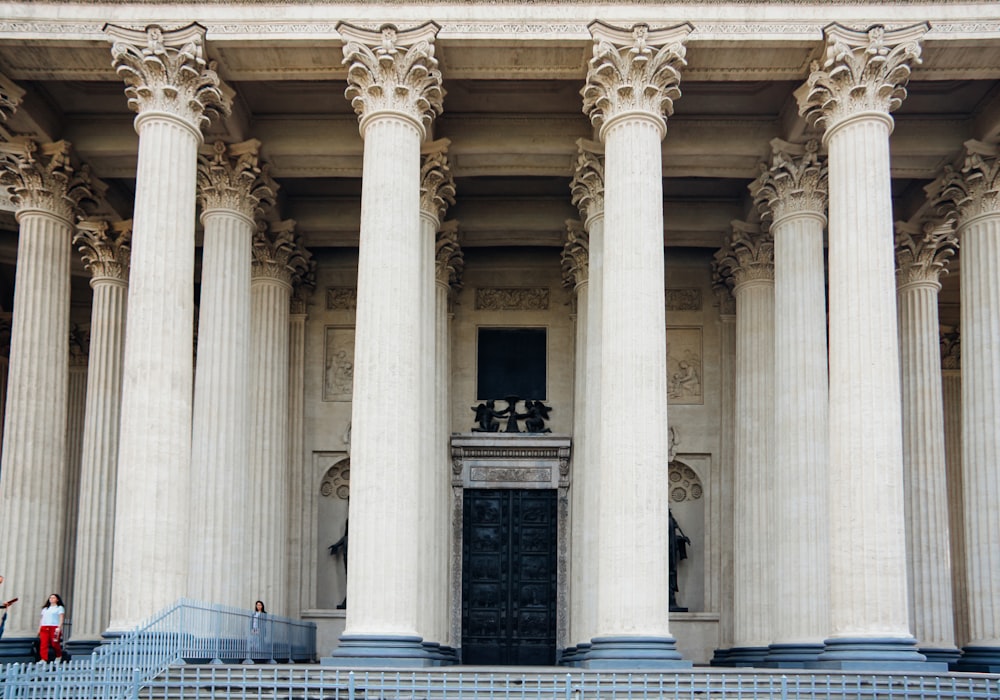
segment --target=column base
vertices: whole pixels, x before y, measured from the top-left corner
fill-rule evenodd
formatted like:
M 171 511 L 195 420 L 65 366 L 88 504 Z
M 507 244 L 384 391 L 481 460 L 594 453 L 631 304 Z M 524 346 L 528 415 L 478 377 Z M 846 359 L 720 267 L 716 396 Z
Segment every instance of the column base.
M 937 663 L 944 663 L 950 665 L 958 662 L 961 657 L 962 652 L 957 648 L 945 648 L 919 647 L 918 652 L 926 657 L 928 662 Z
M 730 651 L 727 647 L 726 649 L 720 648 L 714 650 L 713 657 L 710 661 L 710 666 L 727 666 L 728 658 Z
M 962 672 L 1000 673 L 1000 647 L 972 646 L 962 647 L 962 655 L 957 661 L 950 665 L 952 671 Z
M 586 658 L 592 646 L 589 642 L 576 645 L 565 649 L 560 658 L 558 665 L 574 667 L 581 667 L 581 665 Z
M 342 635 L 339 640 L 339 646 L 332 651 L 331 655 L 320 659 L 320 665 L 344 668 L 373 668 L 378 667 L 401 668 L 427 668 L 441 665 L 436 653 L 432 654 L 423 643 L 422 638 L 418 636 Z
M 760 647 L 733 647 L 728 650 L 725 666 L 734 667 L 756 667 L 763 663 L 767 657 L 769 649 L 765 646 Z
M 689 661 L 684 660 L 676 649 L 676 640 L 671 637 L 640 637 L 606 637 L 594 638 L 591 643 L 591 647 L 581 664 L 581 668 L 592 669 L 671 669 L 690 668 L 693 664 Z
M 63 646 L 73 659 L 89 656 L 97 649 L 107 644 L 107 640 L 97 639 L 70 639 Z
M 34 662 L 37 658 L 34 654 L 33 647 L 33 643 L 37 641 L 37 637 L 5 637 L 0 640 L 0 665 L 11 663 L 27 663 Z
M 792 643 L 769 645 L 766 657 L 758 666 L 765 668 L 805 668 L 807 664 L 815 663 L 826 648 L 820 643 L 811 644 L 807 643 L 796 644 Z
M 928 672 L 947 671 L 947 664 L 930 662 L 918 651 L 915 638 L 839 638 L 825 640 L 825 649 L 815 663 L 809 664 L 807 668 L 813 668 L 858 671 L 895 671 Z

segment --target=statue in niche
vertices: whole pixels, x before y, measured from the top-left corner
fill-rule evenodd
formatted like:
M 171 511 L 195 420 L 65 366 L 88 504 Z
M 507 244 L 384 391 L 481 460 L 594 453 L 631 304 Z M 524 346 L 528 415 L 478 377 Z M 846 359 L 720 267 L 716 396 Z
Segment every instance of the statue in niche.
M 522 432 L 518 422 L 524 420 L 525 433 L 548 433 L 552 431 L 544 425 L 553 409 L 539 400 L 525 400 L 524 412 L 518 412 L 517 405 L 522 399 L 514 395 L 503 398 L 507 405 L 502 411 L 495 408 L 496 400 L 491 399 L 472 408 L 476 415 L 477 427 L 472 427 L 472 432 L 494 432 L 517 433 Z M 500 423 L 498 418 L 507 418 L 504 431 L 500 431 Z
M 342 555 L 346 577 L 348 566 L 348 536 L 349 520 L 346 520 L 344 534 L 338 541 L 328 547 L 331 556 L 339 554 Z M 337 609 L 346 609 L 347 599 L 345 594 L 343 601 L 335 607 Z
M 677 595 L 679 591 L 677 569 L 679 561 L 687 559 L 687 546 L 691 544 L 691 540 L 685 535 L 672 514 L 668 508 L 669 526 L 669 608 L 670 612 L 687 612 L 688 608 L 679 606 L 677 602 Z

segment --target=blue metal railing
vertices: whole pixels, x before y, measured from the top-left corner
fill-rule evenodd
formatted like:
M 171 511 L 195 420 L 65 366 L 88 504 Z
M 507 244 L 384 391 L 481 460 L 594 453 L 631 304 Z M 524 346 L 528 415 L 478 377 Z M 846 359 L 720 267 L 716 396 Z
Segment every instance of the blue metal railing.
M 0 668 L 0 697 L 5 699 L 38 698 L 136 698 L 141 687 L 173 664 L 196 663 L 233 663 L 313 661 L 316 654 L 316 629 L 314 623 L 267 615 L 255 625 L 250 611 L 226 606 L 212 605 L 190 600 L 181 600 L 115 641 L 99 648 L 89 657 L 45 664 L 10 664 Z

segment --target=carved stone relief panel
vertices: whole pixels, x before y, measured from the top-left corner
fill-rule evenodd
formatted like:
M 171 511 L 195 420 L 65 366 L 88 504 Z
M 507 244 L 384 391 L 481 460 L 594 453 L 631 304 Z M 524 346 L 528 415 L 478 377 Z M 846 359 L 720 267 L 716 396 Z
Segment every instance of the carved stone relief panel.
M 357 306 L 357 290 L 353 287 L 329 287 L 326 291 L 326 306 L 328 310 L 356 310 Z
M 667 376 L 668 398 L 670 404 L 704 404 L 703 367 L 703 352 L 702 331 L 700 327 L 667 327 Z
M 353 326 L 326 326 L 325 331 L 325 352 L 323 401 L 351 401 L 353 393 L 353 381 L 355 338 L 355 330 Z
M 701 290 L 697 288 L 665 289 L 666 311 L 700 311 L 702 307 L 702 299 Z
M 349 500 L 350 470 L 350 459 L 345 459 L 330 468 L 325 474 L 320 486 L 320 495 L 324 497 L 335 497 L 345 500 Z
M 475 289 L 475 306 L 476 310 L 501 311 L 542 311 L 549 309 L 549 289 L 544 287 L 504 288 L 483 287 Z
M 698 476 L 692 468 L 680 461 L 675 460 L 670 463 L 668 474 L 671 504 L 687 501 L 693 501 L 701 499 L 704 493 L 702 484 Z

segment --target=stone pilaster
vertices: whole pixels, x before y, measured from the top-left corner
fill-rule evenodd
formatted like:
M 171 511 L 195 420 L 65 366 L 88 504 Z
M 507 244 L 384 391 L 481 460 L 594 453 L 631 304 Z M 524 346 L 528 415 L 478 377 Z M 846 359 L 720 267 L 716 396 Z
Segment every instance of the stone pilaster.
M 817 660 L 829 629 L 828 608 L 829 590 L 827 496 L 828 444 L 828 405 L 824 230 L 826 225 L 827 171 L 815 140 L 798 146 L 774 139 L 769 167 L 749 186 L 762 220 L 769 223 L 774 247 L 774 374 L 774 466 L 769 478 L 773 497 L 774 609 L 782 613 L 773 617 L 773 638 L 766 661 L 767 665 L 798 666 Z
M 259 163 L 259 141 L 252 140 L 237 144 L 216 143 L 198 157 L 197 177 L 201 219 L 204 230 L 192 434 L 190 508 L 201 516 L 190 519 L 189 573 L 188 592 L 194 599 L 235 606 L 250 607 L 260 594 L 247 589 L 250 543 L 246 538 L 246 520 L 255 516 L 246 507 L 250 484 L 244 475 L 249 453 L 250 401 L 249 382 L 251 244 L 262 207 L 273 206 L 276 186 Z M 266 600 L 267 605 L 284 608 L 284 601 Z
M 421 167 L 420 146 L 434 117 L 442 111 L 443 90 L 432 43 L 440 27 L 432 22 L 403 32 L 388 24 L 373 32 L 342 23 L 337 28 L 344 40 L 344 64 L 348 66 L 348 87 L 345 93 L 358 115 L 364 146 L 352 426 L 351 538 L 347 622 L 333 661 L 342 665 L 371 664 L 371 657 L 395 666 L 433 663 L 420 638 L 422 598 L 420 547 L 427 524 L 420 522 L 419 498 L 421 473 L 412 463 L 422 457 L 419 421 L 388 421 L 403 400 L 422 388 L 426 375 L 420 342 L 398 343 L 399 338 L 423 339 L 425 301 L 420 206 Z
M 938 225 L 928 221 L 922 226 L 900 222 L 896 226 L 897 291 L 903 426 L 903 453 L 911 627 L 919 643 L 919 650 L 929 659 L 949 663 L 957 660 L 959 653 L 955 645 L 949 541 L 949 517 L 945 462 L 944 424 L 938 314 L 939 277 L 958 248 L 951 224 Z
M 627 30 L 595 21 L 589 26 L 594 42 L 586 84 L 582 91 L 584 106 L 604 145 L 604 232 L 602 308 L 601 375 L 600 401 L 604 405 L 634 407 L 632 412 L 612 411 L 605 415 L 600 440 L 600 494 L 596 633 L 584 664 L 591 668 L 629 666 L 641 657 L 645 664 L 670 666 L 682 663 L 669 630 L 667 479 L 668 452 L 661 143 L 675 99 L 679 98 L 680 69 L 685 65 L 685 41 L 692 28 L 686 24 L 656 31 L 641 23 Z
M 110 631 L 123 632 L 187 593 L 189 548 L 187 528 L 162 525 L 189 522 L 189 496 L 192 482 L 191 455 L 194 308 L 193 301 L 197 151 L 202 139 L 201 129 L 215 113 L 229 111 L 217 75 L 204 57 L 204 27 L 195 24 L 168 32 L 153 24 L 141 32 L 110 25 L 105 29 L 112 42 L 113 65 L 125 82 L 129 108 L 136 112 L 135 126 L 139 139 L 127 323 L 125 346 Z
M 961 247 L 962 419 L 962 475 L 969 616 L 969 642 L 964 646 L 959 668 L 1000 672 L 1000 530 L 997 526 L 995 504 L 1000 482 L 996 466 L 1000 458 L 1000 287 L 1000 160 L 1000 147 L 970 140 L 966 143 L 967 157 L 960 171 L 951 169 L 941 178 L 940 193 L 943 209 L 950 208 L 952 217 L 957 219 L 957 232 Z
M 960 648 L 967 645 L 970 638 L 969 624 L 968 583 L 966 556 L 962 472 L 962 391 L 960 334 L 957 328 L 942 326 L 940 330 L 942 385 L 947 492 L 949 513 L 949 538 L 954 619 L 955 623 L 955 643 Z
M 288 599 L 286 588 L 288 503 L 289 386 L 289 319 L 292 287 L 307 270 L 307 261 L 294 228 L 296 222 L 288 220 L 270 226 L 260 223 L 253 239 L 252 279 L 250 285 L 250 450 L 246 480 L 249 484 L 247 526 L 242 538 L 249 553 L 247 577 L 249 598 L 263 600 L 269 611 L 284 615 Z
M 894 122 L 889 113 L 901 104 L 912 64 L 919 63 L 920 39 L 927 30 L 926 24 L 888 32 L 879 25 L 862 32 L 833 24 L 825 29 L 826 53 L 822 63 L 814 62 L 808 81 L 796 93 L 801 113 L 814 125 L 823 128 L 829 168 L 829 304 L 831 632 L 820 662 L 836 669 L 905 668 L 906 664 L 923 662 L 908 625 L 901 410 L 889 148 L 889 136 Z
M 598 519 L 587 515 L 599 512 L 599 457 L 602 405 L 600 400 L 601 316 L 603 265 L 604 212 L 604 173 L 603 150 L 600 144 L 582 139 L 577 141 L 578 152 L 574 176 L 570 186 L 573 204 L 578 207 L 585 232 L 578 251 L 585 256 L 577 263 L 585 278 L 578 280 L 577 321 L 576 389 L 574 396 L 574 430 L 573 475 L 571 489 L 573 563 L 571 567 L 570 640 L 576 644 L 566 653 L 571 664 L 586 657 L 592 638 L 599 634 L 596 620 Z
M 64 573 L 63 595 L 75 601 L 75 566 L 77 522 L 80 503 L 79 496 L 86 400 L 89 343 L 89 329 L 72 323 L 69 334 L 69 364 L 66 431 L 67 447 L 65 521 L 64 549 L 61 569 Z
M 0 465 L 0 551 L 4 552 L 8 590 L 29 592 L 60 591 L 66 582 L 63 565 L 67 488 L 67 415 L 69 358 L 70 264 L 72 229 L 83 201 L 93 199 L 95 185 L 87 169 L 75 170 L 70 162 L 70 145 L 66 142 L 40 144 L 30 141 L 0 144 L 0 182 L 10 194 L 16 209 L 19 230 L 2 461 Z M 37 635 L 37 621 L 32 614 L 22 614 L 9 617 L 0 654 L 27 655 L 31 639 Z
M 734 599 L 733 642 L 726 659 L 728 665 L 743 666 L 761 664 L 767 655 L 769 643 L 774 639 L 775 617 L 772 596 L 776 573 L 773 566 L 760 564 L 771 559 L 771 544 L 775 535 L 772 518 L 776 508 L 770 496 L 775 477 L 771 472 L 775 431 L 774 417 L 775 385 L 774 351 L 775 296 L 774 245 L 772 237 L 752 225 L 734 221 L 732 234 L 719 260 L 723 273 L 731 278 L 736 304 L 736 367 L 733 484 L 734 495 L 733 574 Z
M 91 274 L 90 284 L 93 290 L 89 360 L 79 498 L 85 507 L 80 509 L 76 527 L 76 550 L 72 645 L 84 652 L 98 644 L 102 632 L 108 627 L 110 616 L 112 558 L 114 534 L 121 391 L 129 262 L 132 221 L 109 223 L 105 221 L 89 220 L 79 223 L 73 242 L 81 252 L 84 264 Z
M 448 534 L 450 462 L 447 458 L 447 440 L 439 411 L 429 410 L 418 413 L 422 423 L 419 436 L 421 457 L 418 465 L 421 494 L 418 505 L 420 522 L 429 525 L 421 529 L 419 536 L 422 593 L 421 620 L 418 632 L 425 640 L 434 640 L 435 645 L 428 647 L 428 653 L 441 654 L 440 643 L 448 637 L 448 548 L 441 546 Z M 455 204 L 455 186 L 447 156 L 448 140 L 443 139 L 425 144 L 421 150 L 420 191 L 420 333 L 422 352 L 420 369 L 421 377 L 418 404 L 431 405 L 437 393 L 438 361 L 441 350 L 437 345 L 437 232 L 449 205 Z

